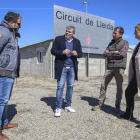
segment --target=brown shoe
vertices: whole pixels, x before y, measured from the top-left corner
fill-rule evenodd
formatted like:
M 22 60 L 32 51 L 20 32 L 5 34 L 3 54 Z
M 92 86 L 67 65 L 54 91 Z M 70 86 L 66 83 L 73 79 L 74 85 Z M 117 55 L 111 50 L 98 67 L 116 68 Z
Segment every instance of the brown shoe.
M 8 123 L 7 125 L 3 125 L 2 128 L 3 129 L 13 128 L 18 126 L 18 124 L 16 124 Z
M 102 109 L 100 110 L 104 109 L 104 105 L 103 104 L 99 104 L 99 105 L 93 107 L 92 110 L 95 110 Z
M 2 129 L 0 129 L 0 140 L 9 140 L 9 139 L 6 135 L 2 134 Z

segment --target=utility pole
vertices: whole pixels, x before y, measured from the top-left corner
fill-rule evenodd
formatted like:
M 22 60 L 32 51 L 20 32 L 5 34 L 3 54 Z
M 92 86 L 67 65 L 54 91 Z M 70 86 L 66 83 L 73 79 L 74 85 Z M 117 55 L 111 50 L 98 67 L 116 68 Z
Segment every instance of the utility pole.
M 84 1 L 83 0 L 82 4 L 86 4 L 86 12 L 87 14 L 87 9 L 88 3 Z

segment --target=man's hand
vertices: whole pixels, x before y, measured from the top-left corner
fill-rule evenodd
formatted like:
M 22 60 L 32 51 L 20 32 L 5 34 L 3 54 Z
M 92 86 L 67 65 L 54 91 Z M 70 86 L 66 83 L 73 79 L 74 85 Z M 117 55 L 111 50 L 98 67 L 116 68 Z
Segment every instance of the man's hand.
M 70 50 L 69 49 L 65 49 L 63 52 L 63 54 L 70 54 Z
M 105 50 L 106 53 L 109 53 L 109 50 Z
M 114 51 L 114 53 L 118 53 L 120 51 Z
M 71 51 L 71 55 L 73 56 L 77 56 L 77 52 L 74 50 L 75 51 Z

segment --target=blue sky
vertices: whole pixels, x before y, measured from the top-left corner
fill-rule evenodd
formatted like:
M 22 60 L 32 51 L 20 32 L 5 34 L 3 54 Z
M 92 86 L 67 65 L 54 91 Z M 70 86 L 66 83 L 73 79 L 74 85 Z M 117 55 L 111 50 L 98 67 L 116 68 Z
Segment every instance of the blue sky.
M 76 10 L 84 12 L 86 12 L 86 5 L 83 5 L 82 2 L 84 0 L 31 0 L 2 0 L 0 6 L 0 23 L 4 18 L 4 17 L 8 11 L 12 11 L 20 13 L 22 16 L 22 27 L 19 31 L 21 35 L 21 37 L 19 40 L 19 44 L 20 48 L 25 46 L 25 42 L 26 40 L 26 45 L 29 45 L 37 43 L 46 40 L 55 38 L 53 36 L 54 29 L 53 31 L 53 5 L 57 5 Z M 88 8 L 88 13 L 110 19 L 115 21 L 115 26 L 121 26 L 123 27 L 125 31 L 123 37 L 124 39 L 128 40 L 130 46 L 131 45 L 135 45 L 140 41 L 136 39 L 135 40 L 134 31 L 134 26 L 140 22 L 139 13 L 140 0 L 87 0 L 85 1 L 89 3 Z

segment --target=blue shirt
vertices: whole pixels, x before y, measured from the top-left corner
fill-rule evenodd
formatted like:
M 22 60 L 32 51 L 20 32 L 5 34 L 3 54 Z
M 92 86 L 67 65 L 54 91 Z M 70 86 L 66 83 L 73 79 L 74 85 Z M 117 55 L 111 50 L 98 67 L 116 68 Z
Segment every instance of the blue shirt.
M 74 66 L 73 61 L 73 56 L 69 55 L 71 54 L 66 54 L 66 57 L 64 65 L 66 67 L 73 67 Z M 66 49 L 70 49 L 68 50 L 73 51 L 73 40 L 68 42 L 67 39 L 65 39 Z

